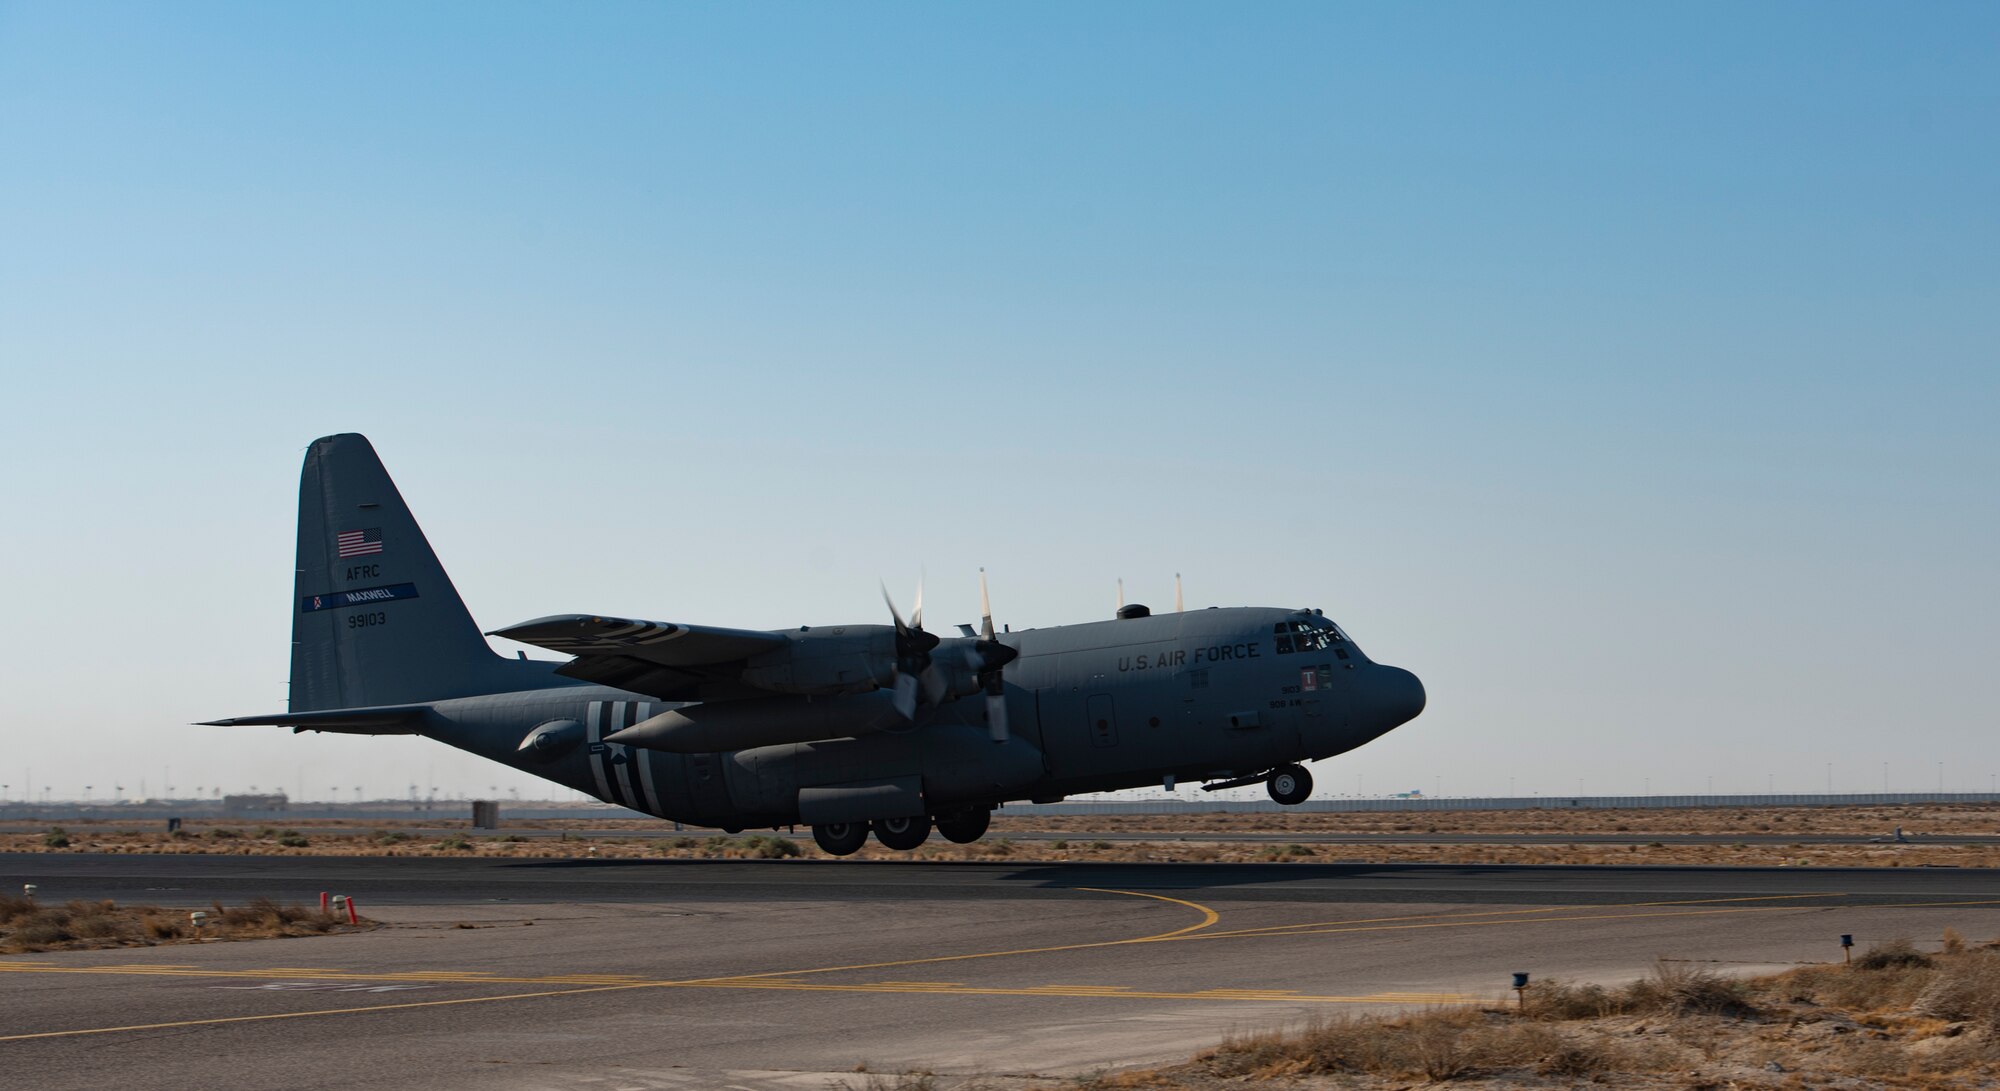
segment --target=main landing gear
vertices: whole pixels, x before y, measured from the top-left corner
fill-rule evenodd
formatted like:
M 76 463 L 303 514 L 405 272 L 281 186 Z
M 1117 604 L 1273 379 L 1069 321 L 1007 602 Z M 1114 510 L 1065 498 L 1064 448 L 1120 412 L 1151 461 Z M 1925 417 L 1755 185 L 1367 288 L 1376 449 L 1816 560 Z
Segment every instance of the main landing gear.
M 927 815 L 910 816 L 875 820 L 870 824 L 878 840 L 887 848 L 902 851 L 912 850 L 918 847 L 928 838 L 932 825 L 931 817 Z
M 988 831 L 990 820 L 990 812 L 982 807 L 970 810 L 937 815 L 935 819 L 937 831 L 952 843 L 965 844 L 975 842 Z
M 867 823 L 860 822 L 845 822 L 812 826 L 814 841 L 823 851 L 836 856 L 851 855 L 863 847 L 870 831 Z
M 862 849 L 871 831 L 884 847 L 900 851 L 914 850 L 926 841 L 933 827 L 948 840 L 962 844 L 975 842 L 987 832 L 991 813 L 982 807 L 936 815 L 918 815 L 874 820 L 870 822 L 850 822 L 813 825 L 812 830 L 815 843 L 828 854 L 838 856 L 850 855 Z
M 1313 783 L 1310 773 L 1302 766 L 1295 764 L 1285 764 L 1271 770 L 1266 781 L 1267 790 L 1272 799 L 1281 805 L 1290 806 L 1302 803 L 1311 795 Z

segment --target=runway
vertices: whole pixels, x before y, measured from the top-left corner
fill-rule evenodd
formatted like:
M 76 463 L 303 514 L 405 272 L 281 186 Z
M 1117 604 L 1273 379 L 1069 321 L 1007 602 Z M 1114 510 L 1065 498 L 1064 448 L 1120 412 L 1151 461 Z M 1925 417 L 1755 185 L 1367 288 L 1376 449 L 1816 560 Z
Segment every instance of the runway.
M 1946 926 L 1978 940 L 2000 933 L 2000 871 L 1960 869 L 1788 869 L 1255 865 L 1018 865 L 808 861 L 732 862 L 22 854 L 0 856 L 0 882 L 37 882 L 45 898 L 81 897 L 192 906 L 264 895 L 309 902 L 323 889 L 352 894 L 386 929 L 355 936 L 0 957 L 0 1060 L 44 1088 L 213 1086 L 518 1088 L 659 1087 L 825 1088 L 857 1067 L 1008 1077 L 1076 1073 L 1133 1063 L 1179 1060 L 1230 1032 L 1332 1013 L 1497 998 L 1514 970 L 1574 979 L 1629 979 L 1662 956 L 1746 969 L 1837 959 L 1843 931 L 1863 945 L 1901 936 L 1934 941 Z

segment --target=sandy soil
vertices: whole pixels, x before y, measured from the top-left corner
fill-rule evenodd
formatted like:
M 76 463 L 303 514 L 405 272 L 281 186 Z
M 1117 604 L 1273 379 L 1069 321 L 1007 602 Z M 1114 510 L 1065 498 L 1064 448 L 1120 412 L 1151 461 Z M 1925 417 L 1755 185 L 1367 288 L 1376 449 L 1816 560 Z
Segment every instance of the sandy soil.
M 1588 811 L 1572 810 L 1359 814 L 1120 815 L 997 819 L 985 840 L 960 846 L 935 837 L 914 853 L 896 853 L 871 842 L 855 859 L 1064 861 L 1616 864 L 1790 866 L 2000 866 L 2000 846 L 1925 844 L 1925 835 L 2000 835 L 2000 808 L 1968 805 L 1891 807 Z M 264 826 L 256 823 L 193 823 L 178 836 L 132 828 L 132 823 L 68 823 L 65 846 L 51 846 L 46 831 L 0 833 L 0 851 L 60 851 L 314 855 L 466 855 L 522 857 L 772 858 L 821 855 L 810 841 L 749 834 L 738 836 L 660 836 L 663 823 L 647 820 L 596 819 L 512 823 L 498 832 L 470 831 L 464 822 L 385 823 L 338 820 Z M 1226 840 L 1232 833 L 1276 835 L 1290 832 L 1414 837 L 1493 834 L 1658 836 L 1664 840 L 1621 844 L 1320 844 Z M 1877 843 L 1820 846 L 1804 841 L 1675 843 L 1677 835 L 1781 837 L 1835 834 L 1885 838 Z M 1054 841 L 1010 838 L 1024 832 L 1074 834 Z M 1103 835 L 1158 834 L 1145 841 L 1102 841 Z M 564 830 L 565 841 L 509 831 Z M 1915 842 L 1895 843 L 1886 837 L 1899 826 Z M 1178 841 L 1194 834 L 1225 840 Z

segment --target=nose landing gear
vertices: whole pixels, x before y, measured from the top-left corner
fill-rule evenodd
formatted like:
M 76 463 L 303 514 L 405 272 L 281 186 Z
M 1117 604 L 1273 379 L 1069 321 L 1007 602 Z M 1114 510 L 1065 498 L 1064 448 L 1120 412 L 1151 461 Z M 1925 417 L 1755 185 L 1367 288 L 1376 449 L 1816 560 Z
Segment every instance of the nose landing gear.
M 1281 805 L 1292 806 L 1305 802 L 1312 793 L 1313 783 L 1310 773 L 1302 766 L 1295 764 L 1285 764 L 1271 770 L 1266 781 L 1267 790 L 1272 799 Z

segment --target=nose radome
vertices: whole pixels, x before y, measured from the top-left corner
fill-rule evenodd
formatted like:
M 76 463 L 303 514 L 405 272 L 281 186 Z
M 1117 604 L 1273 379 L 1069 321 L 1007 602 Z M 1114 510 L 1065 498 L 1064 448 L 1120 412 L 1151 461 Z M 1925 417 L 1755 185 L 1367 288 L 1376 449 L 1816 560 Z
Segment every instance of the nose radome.
M 1365 716 L 1374 730 L 1384 732 L 1415 718 L 1426 707 L 1426 693 L 1420 680 L 1412 672 L 1396 667 L 1383 665 L 1372 671 L 1361 696 Z

